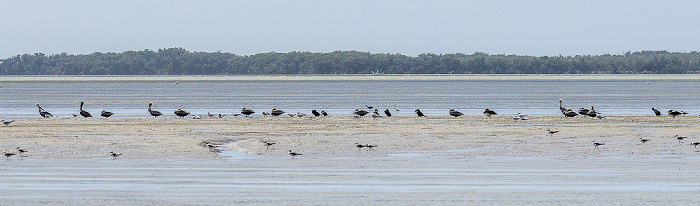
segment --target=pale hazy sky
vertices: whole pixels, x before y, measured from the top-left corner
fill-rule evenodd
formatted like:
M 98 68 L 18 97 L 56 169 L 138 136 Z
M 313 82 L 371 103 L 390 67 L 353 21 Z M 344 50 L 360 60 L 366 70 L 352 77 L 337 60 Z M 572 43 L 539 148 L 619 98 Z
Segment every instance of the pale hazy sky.
M 413 56 L 423 53 L 473 53 L 478 51 L 493 54 L 541 55 L 621 54 L 626 51 L 661 50 L 684 52 L 700 51 L 700 1 L 595 0 L 573 1 L 495 1 L 491 0 L 479 1 L 348 0 L 342 1 L 323 0 L 179 1 L 152 0 L 114 1 L 74 0 L 68 1 L 0 0 L 0 58 L 7 58 L 18 54 L 42 52 L 49 55 L 64 52 L 71 54 L 82 54 L 179 47 L 192 51 L 214 52 L 219 51 L 245 55 L 274 51 L 279 52 L 299 51 L 326 52 L 341 50 L 353 50 L 377 53 L 399 53 Z

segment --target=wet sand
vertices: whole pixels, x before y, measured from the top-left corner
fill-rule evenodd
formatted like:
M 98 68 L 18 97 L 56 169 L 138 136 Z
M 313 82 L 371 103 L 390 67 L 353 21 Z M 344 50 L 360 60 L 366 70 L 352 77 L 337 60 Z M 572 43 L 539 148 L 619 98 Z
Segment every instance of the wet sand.
M 113 118 L 18 119 L 8 127 L 0 126 L 2 149 L 11 152 L 18 146 L 30 150 L 26 157 L 10 157 L 10 161 L 0 161 L 0 187 L 13 189 L 0 191 L 0 201 L 7 205 L 32 204 L 278 204 L 431 204 L 452 205 L 475 204 L 503 205 L 518 204 L 698 204 L 692 197 L 700 188 L 700 164 L 696 164 L 700 152 L 689 143 L 700 140 L 697 135 L 700 119 L 694 116 L 678 117 L 608 117 L 604 119 L 551 117 L 534 117 L 526 121 L 514 121 L 508 117 L 384 117 L 380 118 L 326 117 L 311 118 L 283 117 L 239 117 L 194 119 L 186 118 Z M 221 144 L 222 153 L 210 152 L 205 143 Z M 355 143 L 379 145 L 372 149 L 354 147 Z M 288 149 L 304 154 L 293 159 L 287 155 Z M 125 154 L 116 160 L 111 159 L 109 151 Z M 606 142 L 596 150 L 592 141 Z M 674 135 L 689 136 L 679 143 Z M 262 141 L 276 142 L 268 149 Z M 550 136 L 547 129 L 560 131 Z M 646 143 L 640 143 L 639 138 L 651 139 Z

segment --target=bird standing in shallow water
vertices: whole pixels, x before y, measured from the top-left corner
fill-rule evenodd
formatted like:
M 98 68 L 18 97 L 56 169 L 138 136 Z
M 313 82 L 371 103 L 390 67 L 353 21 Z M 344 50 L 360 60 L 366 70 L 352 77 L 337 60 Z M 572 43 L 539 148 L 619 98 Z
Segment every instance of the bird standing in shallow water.
M 9 157 L 12 156 L 17 155 L 14 153 L 9 153 L 5 151 L 3 153 L 4 157 L 5 155 L 7 159 L 9 162 Z
M 162 114 L 162 113 L 156 110 L 152 110 L 151 108 L 153 104 L 153 102 L 149 102 L 149 104 L 148 111 L 150 115 L 154 116 L 155 119 L 157 116 L 161 116 Z
M 120 153 L 116 153 L 112 151 L 110 152 L 110 156 L 114 159 L 118 158 L 116 157 L 123 155 Z
M 450 115 L 456 117 L 462 116 L 463 114 L 463 113 L 458 111 L 454 109 L 450 109 L 449 114 Z
M 8 120 L 2 119 L 4 120 L 1 120 L 4 125 L 7 126 L 8 126 L 16 120 L 12 119 Z
M 50 113 L 46 111 L 37 103 L 35 105 L 38 107 L 40 115 L 41 116 L 44 118 L 47 118 L 52 117 L 54 116 Z
M 249 117 L 250 115 L 256 113 L 251 109 L 249 109 L 245 107 L 243 107 L 241 111 L 241 114 L 246 115 L 244 116 Z
M 554 131 L 547 129 L 546 131 L 547 131 L 549 135 L 550 133 L 550 137 L 554 134 L 560 131 Z
M 293 157 L 292 158 L 293 160 L 295 156 L 303 155 L 300 153 L 292 152 L 292 150 L 289 150 L 289 155 Z
M 676 135 L 675 134 L 675 138 L 679 141 L 680 144 L 682 140 L 686 138 L 687 138 L 687 137 Z
M 493 110 L 491 110 L 487 108 L 483 113 L 488 117 L 491 117 L 493 115 L 497 115 L 497 113 Z
M 650 141 L 650 139 L 646 139 L 640 138 L 640 142 L 645 143 L 649 141 Z
M 355 112 L 354 110 L 353 114 L 361 116 L 363 116 L 369 113 L 368 111 L 364 110 L 355 109 Z
M 92 117 L 90 113 L 84 110 L 83 109 L 84 102 L 82 100 L 80 103 L 80 112 L 79 112 L 81 116 L 85 117 L 83 118 Z
M 25 149 L 21 149 L 20 147 L 18 147 L 16 148 L 21 158 L 25 152 L 27 152 L 29 151 Z
M 593 141 L 593 144 L 596 149 L 598 148 L 598 146 L 602 145 L 606 145 L 604 144 L 606 143 L 598 142 Z
M 268 151 L 269 149 L 269 147 L 277 143 L 273 142 L 263 141 L 263 142 L 265 145 L 267 149 Z
M 699 144 L 700 146 L 700 142 L 694 142 L 690 144 L 695 147 L 696 149 Z

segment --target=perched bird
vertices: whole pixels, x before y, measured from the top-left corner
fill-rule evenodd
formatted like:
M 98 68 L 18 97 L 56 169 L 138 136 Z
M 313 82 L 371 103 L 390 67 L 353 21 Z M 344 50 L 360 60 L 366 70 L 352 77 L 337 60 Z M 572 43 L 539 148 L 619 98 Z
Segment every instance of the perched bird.
M 575 112 L 570 109 L 566 109 L 564 113 L 565 116 L 569 118 L 572 118 L 578 115 L 579 114 Z
M 273 116 L 279 116 L 285 113 L 283 110 L 279 110 L 275 108 L 272 108 L 271 112 L 269 113 Z
M 9 157 L 12 156 L 17 155 L 14 153 L 9 153 L 5 151 L 3 153 L 4 157 L 5 155 L 8 161 L 9 159 Z
M 651 108 L 653 112 L 654 112 L 656 116 L 661 116 L 661 112 L 658 110 L 654 108 Z
M 28 150 L 20 148 L 21 147 L 17 147 L 16 149 L 20 156 L 21 158 L 25 152 L 28 152 Z
M 549 135 L 550 133 L 550 137 L 554 134 L 560 131 L 555 131 L 547 129 L 546 131 L 547 131 Z
M 384 112 L 387 117 L 391 117 L 392 115 L 390 111 L 388 110 L 390 109 L 385 109 Z
M 462 116 L 463 114 L 463 113 L 458 111 L 454 109 L 450 109 L 449 111 L 449 115 L 456 117 Z
M 418 117 L 424 117 L 425 115 L 419 110 L 421 109 L 416 109 L 415 112 L 416 113 Z
M 122 155 L 122 153 L 116 153 L 112 151 L 110 152 L 110 156 L 114 159 L 118 158 L 117 157 Z
M 651 140 L 649 139 L 640 138 L 640 142 L 645 143 Z
M 353 114 L 361 116 L 364 116 L 369 113 L 368 111 L 364 110 L 355 109 L 355 112 L 354 110 Z
M 598 142 L 593 141 L 593 144 L 596 149 L 598 148 L 598 146 L 602 145 L 606 145 L 604 144 L 606 143 Z
M 323 110 L 322 109 L 321 114 L 324 116 L 328 116 L 328 113 Z
M 682 113 L 676 110 L 670 110 L 666 113 L 668 113 L 668 115 L 673 117 L 674 118 L 677 116 L 682 114 Z
M 686 138 L 687 138 L 687 137 L 676 135 L 675 134 L 675 138 L 679 141 L 680 144 L 682 140 Z
M 700 142 L 694 142 L 690 144 L 695 147 L 696 149 L 699 144 L 700 146 Z
M 149 104 L 148 111 L 150 115 L 154 116 L 155 119 L 157 116 L 161 116 L 162 114 L 162 113 L 156 110 L 152 110 L 151 108 L 153 104 L 153 102 L 149 102 Z
M 491 117 L 492 115 L 496 115 L 498 114 L 494 111 L 487 108 L 483 113 L 484 114 L 488 117 Z
M 8 120 L 2 119 L 4 120 L 1 120 L 4 125 L 7 126 L 8 126 L 16 120 L 12 119 Z
M 316 110 L 312 110 L 311 113 L 315 116 L 320 116 L 321 114 Z
M 114 114 L 114 113 L 109 111 L 103 110 L 101 112 L 101 116 L 106 117 L 104 118 L 108 118 Z
M 250 115 L 256 113 L 251 109 L 250 109 L 243 107 L 241 111 L 241 114 L 246 115 L 244 116 L 249 117 Z
M 41 117 L 46 118 L 52 117 L 54 116 L 50 113 L 46 111 L 37 103 L 36 102 L 35 106 L 38 107 L 40 116 L 43 116 Z
M 588 112 L 591 110 L 586 109 L 588 108 L 580 107 L 580 109 L 578 111 L 579 114 L 584 115 L 588 115 Z
M 295 156 L 299 156 L 303 154 L 300 153 L 292 152 L 292 150 L 289 150 L 289 155 L 293 157 L 292 158 L 293 160 Z
M 186 111 L 181 109 L 182 108 L 179 108 L 173 112 L 175 113 L 173 114 L 177 115 L 177 116 L 182 118 L 189 115 L 190 113 Z
M 82 100 L 80 103 L 80 112 L 79 112 L 81 116 L 85 117 L 83 118 L 92 117 L 90 113 L 84 110 L 83 109 L 84 102 Z

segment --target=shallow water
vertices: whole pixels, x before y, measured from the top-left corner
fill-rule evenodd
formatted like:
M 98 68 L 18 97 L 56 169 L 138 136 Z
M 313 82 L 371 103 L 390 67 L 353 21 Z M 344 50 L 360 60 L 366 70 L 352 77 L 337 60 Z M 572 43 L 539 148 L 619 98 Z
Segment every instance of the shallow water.
M 417 75 L 375 76 L 349 75 L 343 76 L 194 76 L 151 77 L 147 76 L 123 77 L 37 77 L 25 76 L 0 78 L 0 118 L 22 118 L 39 117 L 34 103 L 38 103 L 58 117 L 68 117 L 78 113 L 79 101 L 86 101 L 85 109 L 97 117 L 102 109 L 116 113 L 113 117 L 149 117 L 146 109 L 149 102 L 155 102 L 154 108 L 173 118 L 175 109 L 182 108 L 196 115 L 205 115 L 209 112 L 231 115 L 246 107 L 256 110 L 256 116 L 273 107 L 292 113 L 301 112 L 310 114 L 312 109 L 323 110 L 334 116 L 350 115 L 355 108 L 365 109 L 365 105 L 371 105 L 381 110 L 388 109 L 396 116 L 413 116 L 415 108 L 419 108 L 428 116 L 447 116 L 450 108 L 458 109 L 467 115 L 480 115 L 486 107 L 495 110 L 502 115 L 513 115 L 520 112 L 536 116 L 560 116 L 557 99 L 564 99 L 564 108 L 594 107 L 601 113 L 612 116 L 653 115 L 650 108 L 655 107 L 663 112 L 672 109 L 681 110 L 697 115 L 700 111 L 700 76 L 639 75 L 635 76 L 565 75 L 471 75 L 463 76 Z

